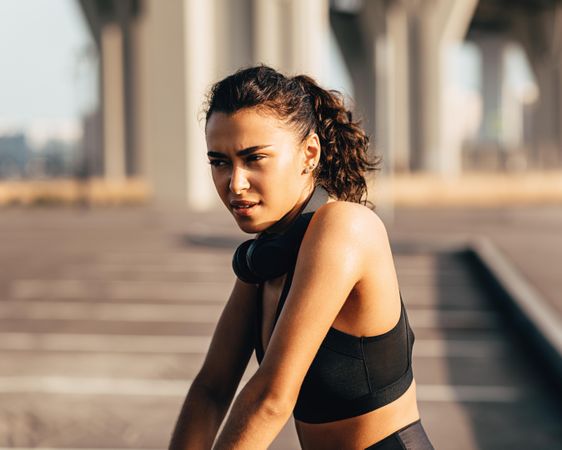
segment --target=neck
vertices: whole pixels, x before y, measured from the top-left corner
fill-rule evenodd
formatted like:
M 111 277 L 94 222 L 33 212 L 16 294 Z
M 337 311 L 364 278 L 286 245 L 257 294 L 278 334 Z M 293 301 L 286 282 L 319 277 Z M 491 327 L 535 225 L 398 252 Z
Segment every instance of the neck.
M 307 204 L 310 200 L 314 192 L 314 186 L 307 189 L 307 193 L 304 197 L 304 199 L 300 199 L 294 207 L 289 211 L 280 219 L 261 233 L 259 234 L 265 236 L 269 235 L 278 234 L 283 234 L 291 225 L 302 212 Z

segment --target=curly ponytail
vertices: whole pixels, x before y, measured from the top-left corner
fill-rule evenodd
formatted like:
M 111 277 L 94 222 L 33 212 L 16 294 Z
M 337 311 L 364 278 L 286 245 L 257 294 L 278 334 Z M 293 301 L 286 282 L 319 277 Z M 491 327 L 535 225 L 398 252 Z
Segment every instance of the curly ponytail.
M 339 91 L 322 89 L 310 76 L 302 75 L 287 77 L 264 64 L 238 71 L 213 85 L 208 96 L 206 110 L 206 121 L 215 112 L 233 113 L 243 108 L 256 107 L 262 108 L 293 125 L 302 141 L 312 132 L 316 132 L 319 137 L 322 151 L 320 161 L 313 173 L 315 183 L 325 188 L 329 194 L 337 199 L 367 204 L 367 187 L 365 176 L 368 171 L 379 170 L 380 156 L 371 161 L 368 154 L 369 138 L 356 120 L 352 121 L 352 114 L 345 106 L 343 96 Z
M 369 137 L 365 133 L 358 123 L 353 121 L 351 111 L 347 110 L 345 106 L 343 96 L 340 92 L 333 90 L 326 90 L 319 86 L 310 76 L 300 75 L 293 78 L 302 85 L 313 106 L 317 121 L 316 128 L 322 148 L 321 158 L 316 177 L 317 182 L 338 199 L 360 202 L 363 195 L 367 193 L 367 186 L 364 173 L 371 170 L 378 170 L 379 158 L 372 162 L 368 158 Z

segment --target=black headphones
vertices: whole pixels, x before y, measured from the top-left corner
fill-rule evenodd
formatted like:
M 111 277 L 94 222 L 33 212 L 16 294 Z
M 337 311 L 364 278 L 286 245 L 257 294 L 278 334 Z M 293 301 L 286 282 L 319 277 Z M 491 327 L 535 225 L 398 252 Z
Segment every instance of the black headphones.
M 288 272 L 289 268 L 296 260 L 302 239 L 309 223 L 315 211 L 329 200 L 329 194 L 322 186 L 317 185 L 302 211 L 292 225 L 282 234 L 271 234 L 263 233 L 256 239 L 251 239 L 240 244 L 233 255 L 232 266 L 237 277 L 247 283 L 257 284 L 269 279 L 275 278 Z

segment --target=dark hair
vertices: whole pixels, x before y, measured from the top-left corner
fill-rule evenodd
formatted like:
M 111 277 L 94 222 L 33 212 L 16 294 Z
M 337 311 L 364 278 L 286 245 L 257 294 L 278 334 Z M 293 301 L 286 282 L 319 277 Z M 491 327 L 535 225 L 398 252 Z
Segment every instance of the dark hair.
M 367 171 L 379 170 L 380 156 L 370 161 L 368 152 L 369 138 L 360 126 L 358 121 L 353 121 L 351 112 L 345 107 L 343 95 L 335 90 L 326 90 L 319 86 L 311 77 L 304 75 L 288 77 L 265 65 L 242 69 L 214 84 L 210 90 L 205 107 L 206 122 L 213 112 L 233 113 L 241 109 L 255 107 L 266 110 L 294 127 L 303 141 L 311 132 L 316 132 L 319 137 L 322 150 L 319 164 L 313 172 L 315 184 L 319 184 L 327 190 L 330 195 L 342 200 L 366 204 L 370 202 L 361 198 L 367 195 L 367 185 L 365 175 Z

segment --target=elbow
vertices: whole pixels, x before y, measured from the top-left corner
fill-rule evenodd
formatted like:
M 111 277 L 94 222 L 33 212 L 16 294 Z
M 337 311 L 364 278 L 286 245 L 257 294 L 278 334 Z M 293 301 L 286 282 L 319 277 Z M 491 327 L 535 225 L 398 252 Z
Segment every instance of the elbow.
M 282 419 L 286 420 L 292 413 L 294 406 L 294 402 L 283 396 L 271 392 L 265 394 L 260 400 L 260 410 L 268 417 L 274 419 Z
M 254 392 L 253 396 L 263 414 L 271 418 L 287 419 L 291 415 L 296 402 L 296 397 L 286 390 L 275 388 L 271 383 L 266 380 L 260 381 L 260 378 L 254 378 L 249 383 L 250 391 Z

